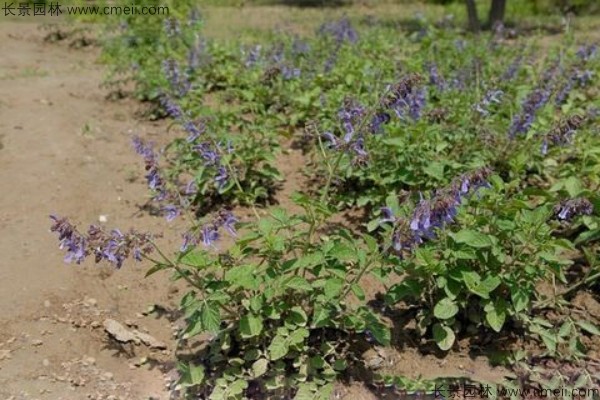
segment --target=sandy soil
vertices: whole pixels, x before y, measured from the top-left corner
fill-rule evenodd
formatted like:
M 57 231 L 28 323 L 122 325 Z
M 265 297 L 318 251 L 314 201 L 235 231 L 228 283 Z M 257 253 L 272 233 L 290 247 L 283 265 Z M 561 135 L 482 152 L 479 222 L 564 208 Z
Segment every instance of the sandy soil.
M 142 345 L 127 349 L 129 355 L 111 345 L 101 325 L 106 316 L 137 325 L 159 339 L 168 342 L 172 334 L 168 321 L 140 314 L 156 301 L 169 306 L 174 291 L 165 276 L 143 280 L 143 266 L 128 265 L 119 271 L 87 264 L 80 266 L 63 264 L 55 237 L 49 231 L 49 214 L 68 215 L 85 225 L 106 215 L 109 227 L 117 226 L 127 229 L 131 226 L 156 232 L 165 231 L 163 219 L 136 212 L 146 193 L 144 182 L 131 179 L 140 176 L 141 163 L 130 147 L 130 136 L 134 132 L 146 137 L 165 134 L 161 126 L 133 119 L 136 104 L 126 102 L 112 102 L 105 99 L 107 92 L 99 87 L 102 81 L 102 67 L 96 64 L 97 49 L 74 50 L 65 45 L 50 45 L 43 42 L 43 34 L 35 23 L 3 22 L 0 26 L 0 156 L 0 255 L 0 399 L 82 399 L 123 398 L 130 399 L 167 398 L 162 371 L 147 364 L 137 367 L 141 357 L 170 360 L 171 347 L 163 352 L 150 351 Z M 165 237 L 178 237 L 166 231 Z

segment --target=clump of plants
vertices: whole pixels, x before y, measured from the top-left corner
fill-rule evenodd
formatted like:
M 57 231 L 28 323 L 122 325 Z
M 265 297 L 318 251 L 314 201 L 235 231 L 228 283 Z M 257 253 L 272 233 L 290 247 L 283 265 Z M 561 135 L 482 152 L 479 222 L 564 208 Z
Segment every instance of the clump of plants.
M 523 40 L 507 46 L 502 31 L 475 38 L 428 24 L 404 37 L 388 26 L 371 22 L 363 27 L 347 19 L 327 22 L 313 37 L 278 36 L 258 45 L 200 40 L 199 26 L 168 19 L 164 28 L 148 27 L 148 35 L 158 35 L 157 41 L 136 36 L 143 27 L 128 25 L 118 37 L 135 36 L 135 44 L 117 47 L 143 62 L 133 75 L 143 92 L 156 101 L 179 135 L 159 150 L 141 138 L 133 138 L 134 150 L 142 156 L 152 198 L 170 221 L 183 214 L 189 217 L 180 248 L 170 253 L 156 246 L 151 234 L 92 227 L 81 233 L 67 220 L 53 216 L 53 228 L 69 261 L 80 263 L 89 255 L 120 268 L 127 257 L 151 262 L 150 274 L 166 270 L 189 286 L 180 304 L 185 324 L 177 343 L 201 342 L 201 350 L 180 360 L 178 389 L 183 396 L 217 399 L 266 398 L 330 398 L 335 380 L 368 368 L 359 355 L 367 348 L 394 345 L 392 330 L 399 311 L 412 309 L 420 343 L 433 344 L 441 351 L 452 351 L 462 337 L 499 339 L 513 334 L 538 342 L 543 357 L 573 363 L 585 360 L 587 338 L 600 333 L 595 322 L 569 313 L 568 299 L 577 291 L 598 285 L 599 189 L 600 162 L 597 139 L 597 59 L 595 44 L 561 45 L 542 59 L 535 57 L 535 45 Z M 309 163 L 302 168 L 317 188 L 300 189 L 291 198 L 299 213 L 270 205 L 277 197 L 278 151 L 289 143 L 290 136 L 302 142 Z M 402 377 L 380 376 L 368 370 L 372 382 L 401 390 L 418 384 Z M 353 206 L 371 217 L 358 223 L 339 224 L 340 212 Z M 502 362 L 530 366 L 521 351 L 503 358 Z M 238 205 L 252 209 L 255 218 L 242 222 L 236 213 Z M 559 326 L 549 321 L 548 310 L 562 313 L 566 318 Z M 591 374 L 586 374 L 574 387 L 587 387 L 598 383 Z M 367 279 L 380 281 L 380 294 L 367 291 Z M 208 95 L 219 97 L 219 107 L 204 101 Z M 220 245 L 224 232 L 233 238 L 231 245 Z M 301 138 L 295 129 L 310 127 Z

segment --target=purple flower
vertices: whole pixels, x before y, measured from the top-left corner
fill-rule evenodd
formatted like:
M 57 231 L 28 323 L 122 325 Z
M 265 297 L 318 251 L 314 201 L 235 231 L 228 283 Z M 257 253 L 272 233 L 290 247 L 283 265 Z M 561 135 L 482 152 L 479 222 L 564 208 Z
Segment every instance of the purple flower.
M 212 147 L 209 142 L 204 142 L 197 145 L 193 146 L 193 149 L 198 152 L 205 161 L 205 165 L 209 166 L 218 164 L 220 160 L 220 157 L 216 148 Z
M 381 112 L 377 113 L 373 116 L 371 121 L 370 128 L 371 133 L 376 134 L 381 133 L 383 125 L 387 124 L 390 122 L 391 118 L 389 114 L 385 112 Z
M 537 88 L 530 93 L 523 102 L 520 113 L 514 116 L 509 131 L 509 137 L 513 138 L 518 134 L 526 134 L 533 124 L 537 110 L 544 106 L 547 102 L 550 96 L 550 91 L 545 88 Z
M 261 54 L 261 45 L 256 45 L 256 46 L 249 50 L 248 54 L 244 63 L 244 65 L 248 68 L 250 68 L 254 66 L 259 62 Z
M 597 52 L 597 47 L 594 43 L 593 45 L 584 45 L 579 48 L 576 54 L 577 56 L 578 57 L 584 61 L 588 61 L 596 56 Z
M 478 112 L 483 116 L 489 115 L 488 107 L 493 104 L 499 104 L 501 101 L 501 97 L 503 96 L 504 92 L 500 90 L 488 90 L 481 102 L 476 104 L 474 108 Z
M 380 209 L 382 216 L 382 218 L 380 218 L 380 223 L 392 222 L 392 223 L 396 221 L 396 218 L 391 208 L 389 207 L 383 207 Z
M 217 170 L 217 174 L 215 177 L 215 181 L 216 185 L 219 190 L 223 189 L 227 183 L 228 179 L 229 179 L 229 175 L 226 168 L 222 166 L 220 166 Z
M 180 34 L 181 32 L 180 26 L 178 20 L 174 18 L 168 18 L 164 20 L 164 30 L 168 37 L 174 37 Z
M 183 112 L 179 106 L 179 105 L 175 103 L 172 99 L 165 95 L 164 95 L 160 97 L 160 102 L 162 106 L 165 110 L 172 118 L 177 119 L 181 118 L 183 116 Z
M 332 21 L 324 24 L 319 28 L 318 33 L 324 36 L 328 36 L 333 38 L 337 44 L 341 44 L 345 42 L 353 44 L 358 41 L 358 34 L 348 19 L 344 17 L 337 21 Z
M 553 145 L 564 146 L 571 143 L 577 131 L 585 122 L 587 118 L 576 114 L 560 122 L 549 132 L 545 136 L 543 140 L 542 153 L 544 156 L 548 150 L 548 145 L 550 141 Z
M 186 121 L 183 126 L 185 130 L 189 133 L 189 136 L 185 140 L 189 143 L 193 142 L 199 137 L 206 131 L 206 126 L 203 120 L 198 125 L 195 123 L 191 121 Z
M 556 215 L 558 219 L 565 221 L 569 221 L 576 216 L 581 215 L 591 215 L 593 212 L 593 206 L 591 202 L 585 198 L 577 198 L 575 199 L 565 200 L 556 205 L 554 210 Z
M 515 58 L 504 73 L 501 78 L 502 81 L 509 81 L 513 79 L 518 72 L 521 66 L 521 64 L 523 60 L 523 55 L 520 54 Z
M 171 89 L 180 97 L 184 97 L 191 88 L 191 84 L 188 77 L 181 73 L 178 63 L 174 59 L 170 59 L 163 62 L 163 71 L 166 77 L 169 82 Z
M 413 120 L 417 120 L 421 117 L 421 112 L 425 105 L 425 89 L 419 86 L 421 79 L 418 75 L 408 75 L 395 84 L 388 87 L 386 95 L 382 101 L 382 106 L 386 109 L 394 111 L 398 118 L 405 120 L 408 114 Z
M 152 249 L 151 241 L 153 236 L 146 233 L 142 234 L 132 230 L 127 235 L 116 229 L 108 233 L 94 225 L 90 225 L 87 234 L 81 234 L 77 230 L 66 218 L 61 218 L 51 215 L 53 223 L 50 231 L 58 233 L 59 243 L 59 248 L 66 249 L 67 253 L 64 259 L 65 262 L 75 262 L 79 264 L 84 261 L 87 256 L 94 254 L 96 263 L 105 260 L 120 268 L 127 257 L 132 255 L 135 260 L 141 260 L 143 255 L 150 253 Z
M 392 222 L 394 226 L 394 233 L 392 239 L 392 245 L 395 251 L 401 256 L 401 251 L 413 249 L 425 240 L 430 240 L 436 238 L 436 231 L 453 222 L 456 216 L 463 197 L 469 194 L 474 193 L 480 188 L 489 186 L 487 179 L 491 172 L 488 168 L 482 168 L 456 178 L 449 186 L 440 190 L 430 199 L 425 199 L 422 195 L 409 220 L 400 219 L 395 217 L 388 207 L 381 208 L 382 214 L 381 222 Z
M 216 230 L 214 226 L 205 226 L 202 230 L 202 241 L 204 246 L 207 247 L 214 246 L 214 242 L 216 242 L 219 238 L 220 237 L 217 228 Z
M 431 62 L 426 65 L 426 69 L 428 70 L 429 74 L 429 84 L 435 87 L 440 91 L 444 91 L 446 87 L 446 83 L 442 76 L 440 76 L 436 63 Z
M 286 80 L 295 79 L 299 78 L 301 74 L 301 70 L 298 68 L 291 68 L 283 65 L 282 70 L 282 75 Z
M 197 186 L 197 185 L 194 179 L 193 179 L 189 181 L 185 188 L 184 193 L 187 195 L 191 195 L 196 194 L 198 189 Z
M 180 213 L 179 209 L 174 205 L 170 204 L 163 207 L 162 210 L 165 214 L 167 221 L 170 222 L 174 220 Z
M 237 236 L 237 233 L 235 229 L 235 224 L 240 221 L 236 218 L 231 212 L 227 211 L 222 213 L 221 213 L 220 217 L 222 222 L 222 226 L 228 231 L 230 235 L 235 236 Z

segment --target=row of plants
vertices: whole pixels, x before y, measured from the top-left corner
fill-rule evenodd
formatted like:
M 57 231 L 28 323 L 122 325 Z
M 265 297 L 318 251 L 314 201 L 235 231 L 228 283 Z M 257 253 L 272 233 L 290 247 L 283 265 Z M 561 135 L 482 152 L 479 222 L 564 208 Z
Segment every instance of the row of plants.
M 155 114 L 172 119 L 176 136 L 159 149 L 140 138 L 133 138 L 135 151 L 143 157 L 150 196 L 169 221 L 187 216 L 181 248 L 171 253 L 157 247 L 151 234 L 92 226 L 81 232 L 65 218 L 54 217 L 53 227 L 70 261 L 81 262 L 89 255 L 120 267 L 127 257 L 152 262 L 149 274 L 167 270 L 190 286 L 180 302 L 186 324 L 179 337 L 179 347 L 203 340 L 202 350 L 181 360 L 179 389 L 185 396 L 216 399 L 257 398 L 329 398 L 339 377 L 358 376 L 365 366 L 359 355 L 366 348 L 394 345 L 392 328 L 399 312 L 410 313 L 424 342 L 433 341 L 441 351 L 451 351 L 460 338 L 517 336 L 538 342 L 542 349 L 535 357 L 585 364 L 589 336 L 600 334 L 594 321 L 568 312 L 568 302 L 578 291 L 598 287 L 599 185 L 597 46 L 580 42 L 568 30 L 556 46 L 542 46 L 533 38 L 516 38 L 501 28 L 480 37 L 422 19 L 409 31 L 373 19 L 328 21 L 313 35 L 265 34 L 260 43 L 211 40 L 203 35 L 200 13 L 181 5 L 181 17 L 151 23 L 131 17 L 105 39 L 105 60 L 134 83 L 137 96 L 156 105 Z M 278 169 L 291 142 L 302 147 L 307 161 L 302 167 L 307 183 L 291 197 L 296 213 L 273 205 L 278 199 L 278 182 L 286 178 Z M 402 391 L 412 385 L 403 379 L 371 371 L 371 380 Z M 565 384 L 591 388 L 599 383 L 586 364 L 577 377 Z M 358 223 L 336 223 L 348 208 L 369 216 Z M 239 222 L 237 206 L 252 208 L 255 218 Z M 565 316 L 560 325 L 548 320 L 549 309 Z M 217 246 L 226 231 L 235 241 L 231 246 Z M 504 363 L 527 362 L 528 357 L 505 357 Z M 374 294 L 366 282 L 375 279 L 382 289 Z M 111 75 L 113 84 L 124 82 Z

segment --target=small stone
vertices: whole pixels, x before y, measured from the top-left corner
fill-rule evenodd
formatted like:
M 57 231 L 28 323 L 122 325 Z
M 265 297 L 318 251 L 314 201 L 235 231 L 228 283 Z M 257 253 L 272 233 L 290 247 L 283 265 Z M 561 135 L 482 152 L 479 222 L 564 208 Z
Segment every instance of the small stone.
M 96 361 L 95 358 L 91 357 L 86 357 L 84 361 L 90 365 L 95 365 Z
M 32 341 L 32 345 L 35 346 L 41 346 L 43 343 L 43 341 L 38 339 L 36 339 Z
M 105 215 L 100 215 L 98 219 L 100 223 L 106 223 L 108 220 L 107 216 Z
M 48 359 L 44 359 L 42 362 L 42 363 L 44 367 L 48 367 L 50 365 L 50 361 Z
M 86 298 L 84 301 L 84 305 L 87 307 L 95 307 L 97 304 L 97 300 L 93 298 Z
M 49 308 L 51 306 L 51 302 L 49 300 L 45 300 L 44 302 L 44 306 L 45 308 Z
M 107 372 L 105 373 L 101 376 L 107 380 L 112 380 L 114 376 L 113 373 L 109 372 Z

